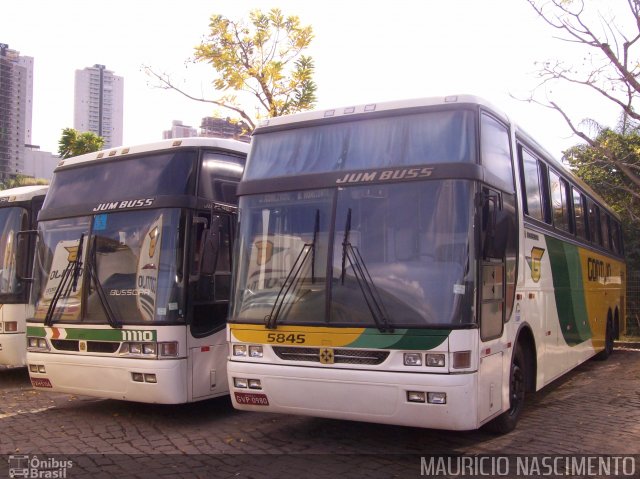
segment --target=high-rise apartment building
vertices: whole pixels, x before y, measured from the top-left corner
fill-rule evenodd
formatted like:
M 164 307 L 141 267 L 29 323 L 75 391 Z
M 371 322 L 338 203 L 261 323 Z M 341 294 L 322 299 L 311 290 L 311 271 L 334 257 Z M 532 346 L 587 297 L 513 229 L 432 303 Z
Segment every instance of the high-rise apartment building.
M 74 128 L 81 132 L 93 132 L 105 139 L 104 147 L 108 148 L 122 145 L 123 139 L 123 120 L 124 82 L 123 78 L 115 75 L 104 66 L 96 64 L 92 67 L 88 67 L 83 70 L 76 70 L 75 81 Z
M 25 145 L 31 144 L 33 97 L 33 57 L 20 56 L 19 51 L 11 50 L 7 44 L 0 43 L 0 181 L 14 176 L 22 171 L 24 166 Z

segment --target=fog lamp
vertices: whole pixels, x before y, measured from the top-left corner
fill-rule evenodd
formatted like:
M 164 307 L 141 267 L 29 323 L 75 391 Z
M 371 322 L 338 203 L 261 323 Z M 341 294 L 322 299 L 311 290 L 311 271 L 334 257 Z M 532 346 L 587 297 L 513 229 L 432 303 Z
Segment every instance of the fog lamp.
M 446 404 L 446 393 L 442 392 L 429 392 L 428 395 L 427 399 L 428 403 L 433 404 Z
M 425 392 L 417 391 L 407 391 L 407 401 L 410 402 L 421 403 L 425 403 L 426 396 Z
M 234 386 L 237 388 L 243 388 L 243 389 L 248 387 L 248 383 L 247 379 L 243 378 L 234 378 Z

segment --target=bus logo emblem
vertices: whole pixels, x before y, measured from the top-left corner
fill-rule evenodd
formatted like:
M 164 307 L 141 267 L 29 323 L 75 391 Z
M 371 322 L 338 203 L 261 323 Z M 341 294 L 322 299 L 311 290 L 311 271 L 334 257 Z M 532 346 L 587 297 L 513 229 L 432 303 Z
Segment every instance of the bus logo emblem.
M 533 247 L 531 251 L 531 256 L 526 259 L 528 263 L 531 271 L 531 279 L 536 283 L 538 283 L 541 277 L 541 260 L 544 254 L 545 250 L 541 248 L 537 247 Z
M 320 363 L 325 364 L 334 364 L 334 350 L 330 348 L 320 348 L 319 353 L 319 357 Z
M 267 263 L 271 260 L 273 253 L 273 243 L 270 241 L 256 241 L 255 245 L 257 249 L 257 256 L 256 261 L 259 266 L 261 266 Z
M 86 352 L 87 350 L 87 345 L 86 341 L 81 340 L 80 342 L 79 340 L 79 350 L 83 352 Z

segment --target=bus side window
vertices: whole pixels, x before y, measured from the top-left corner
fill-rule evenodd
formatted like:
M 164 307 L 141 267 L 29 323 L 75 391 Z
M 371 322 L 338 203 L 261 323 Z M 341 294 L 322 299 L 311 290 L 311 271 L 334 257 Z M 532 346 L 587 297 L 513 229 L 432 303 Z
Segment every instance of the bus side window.
M 588 200 L 588 223 L 589 239 L 593 244 L 599 245 L 602 243 L 601 238 L 600 217 L 599 212 L 599 208 L 590 200 Z
M 572 186 L 572 190 L 574 221 L 574 229 L 576 236 L 583 239 L 587 239 L 586 233 L 585 208 L 584 209 L 585 199 L 583 194 Z
M 602 246 L 606 249 L 610 249 L 610 234 L 609 219 L 610 219 L 609 215 L 603 212 L 600 219 L 601 219 L 602 242 Z
M 524 198 L 523 205 L 525 209 L 525 213 L 530 217 L 541 221 L 545 220 L 543 205 L 544 190 L 542 188 L 542 180 L 539 162 L 535 157 L 529 154 L 522 146 L 518 146 L 522 180 L 523 198 Z
M 556 228 L 566 232 L 570 232 L 569 209 L 569 204 L 567 198 L 568 189 L 566 181 L 553 171 L 549 172 L 550 189 L 553 215 L 553 223 Z
M 483 113 L 481 117 L 481 147 L 482 163 L 488 171 L 494 174 L 508 186 L 510 191 L 513 191 L 514 184 L 509 132 L 506 126 L 491 116 Z

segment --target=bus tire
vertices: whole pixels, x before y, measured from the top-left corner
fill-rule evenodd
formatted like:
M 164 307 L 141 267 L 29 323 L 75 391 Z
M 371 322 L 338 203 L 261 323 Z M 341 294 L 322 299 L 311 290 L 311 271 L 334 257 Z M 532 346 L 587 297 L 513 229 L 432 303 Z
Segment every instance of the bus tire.
M 606 327 L 605 338 L 605 342 L 604 349 L 596 355 L 596 360 L 606 360 L 612 353 L 614 349 L 614 336 L 615 334 L 612 319 L 609 313 Z
M 484 429 L 489 432 L 495 434 L 505 434 L 515 429 L 518 420 L 524 407 L 526 384 L 526 377 L 527 373 L 525 356 L 522 347 L 518 346 L 514 352 L 510 369 L 509 394 L 510 408 L 485 425 Z

